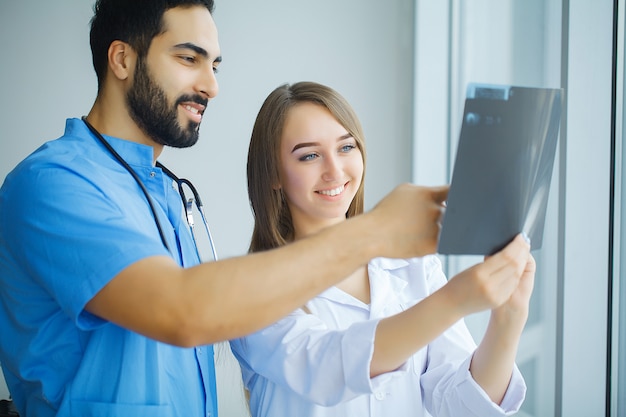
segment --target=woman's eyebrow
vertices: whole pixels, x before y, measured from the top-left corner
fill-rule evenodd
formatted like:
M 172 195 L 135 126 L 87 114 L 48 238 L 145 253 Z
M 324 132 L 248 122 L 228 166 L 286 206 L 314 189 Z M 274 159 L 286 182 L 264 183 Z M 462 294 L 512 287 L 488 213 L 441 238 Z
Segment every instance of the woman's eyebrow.
M 320 142 L 303 142 L 295 145 L 291 152 L 293 152 L 292 153 L 301 148 L 307 147 L 318 146 Z M 337 142 L 339 142 L 346 139 L 352 138 L 354 136 L 350 133 L 347 133 L 337 138 Z
M 295 145 L 291 152 L 293 152 L 292 153 L 301 148 L 308 147 L 316 146 L 320 144 L 317 142 L 302 142 L 304 143 L 299 143 Z
M 339 137 L 338 140 L 339 141 L 351 138 L 354 136 L 349 132 Z

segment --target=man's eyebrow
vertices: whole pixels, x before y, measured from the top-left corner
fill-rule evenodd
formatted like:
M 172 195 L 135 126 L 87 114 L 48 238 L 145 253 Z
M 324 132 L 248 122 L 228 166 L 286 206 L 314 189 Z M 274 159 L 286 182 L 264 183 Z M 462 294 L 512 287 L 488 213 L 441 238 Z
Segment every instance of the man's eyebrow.
M 195 44 L 190 42 L 185 42 L 187 43 L 183 43 L 175 45 L 174 45 L 173 49 L 186 49 L 194 51 L 197 54 L 203 57 L 204 58 L 209 58 L 209 54 L 207 50 Z M 218 62 L 218 63 L 222 61 L 222 56 L 219 56 L 215 58 L 214 62 Z

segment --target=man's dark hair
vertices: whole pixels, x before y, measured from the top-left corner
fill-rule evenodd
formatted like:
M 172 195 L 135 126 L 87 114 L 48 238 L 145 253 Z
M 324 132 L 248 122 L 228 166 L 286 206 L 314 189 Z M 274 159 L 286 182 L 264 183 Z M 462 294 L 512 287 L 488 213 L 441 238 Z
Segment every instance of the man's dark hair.
M 94 6 L 94 15 L 91 21 L 90 41 L 93 64 L 98 80 L 98 92 L 101 88 L 107 71 L 108 61 L 107 55 L 109 47 L 116 39 L 127 43 L 137 52 L 140 57 L 145 57 L 153 38 L 163 32 L 163 15 L 167 10 L 177 7 L 189 7 L 197 5 L 206 7 L 212 15 L 214 7 L 214 0 L 97 0 Z

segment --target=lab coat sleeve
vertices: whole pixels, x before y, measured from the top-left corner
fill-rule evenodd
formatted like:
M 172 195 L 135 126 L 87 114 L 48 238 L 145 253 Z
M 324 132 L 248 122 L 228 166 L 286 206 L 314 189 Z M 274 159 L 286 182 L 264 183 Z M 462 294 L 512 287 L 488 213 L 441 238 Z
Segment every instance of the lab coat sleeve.
M 515 366 L 505 397 L 500 405 L 494 403 L 483 390 L 474 380 L 469 370 L 472 355 L 477 347 L 464 321 L 460 320 L 428 345 L 428 361 L 426 369 L 422 376 L 421 381 L 426 407 L 433 416 L 442 417 L 477 417 L 506 416 L 514 414 L 518 411 L 525 397 L 526 386 L 519 369 Z M 446 279 L 442 272 L 435 271 L 433 276 L 429 277 L 433 291 L 445 284 Z
M 258 332 L 241 339 L 231 341 L 231 347 L 234 354 L 240 362 L 246 386 L 250 386 L 251 381 L 259 375 L 284 388 L 289 390 L 318 405 L 330 406 L 352 399 L 359 395 L 372 393 L 375 387 L 393 377 L 394 372 L 385 374 L 372 379 L 369 375 L 370 364 L 373 353 L 374 337 L 378 320 L 358 322 L 343 330 L 331 330 L 317 317 L 298 310 L 289 316 Z M 407 371 L 404 367 L 395 372 L 401 373 Z

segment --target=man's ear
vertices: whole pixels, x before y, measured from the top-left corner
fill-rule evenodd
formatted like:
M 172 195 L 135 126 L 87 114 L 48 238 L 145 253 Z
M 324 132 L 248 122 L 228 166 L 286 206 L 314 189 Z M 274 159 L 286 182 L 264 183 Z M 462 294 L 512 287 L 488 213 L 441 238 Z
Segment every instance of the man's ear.
M 136 60 L 136 53 L 130 45 L 122 41 L 116 40 L 111 43 L 108 50 L 108 60 L 109 68 L 113 75 L 120 80 L 125 80 L 133 73 Z

